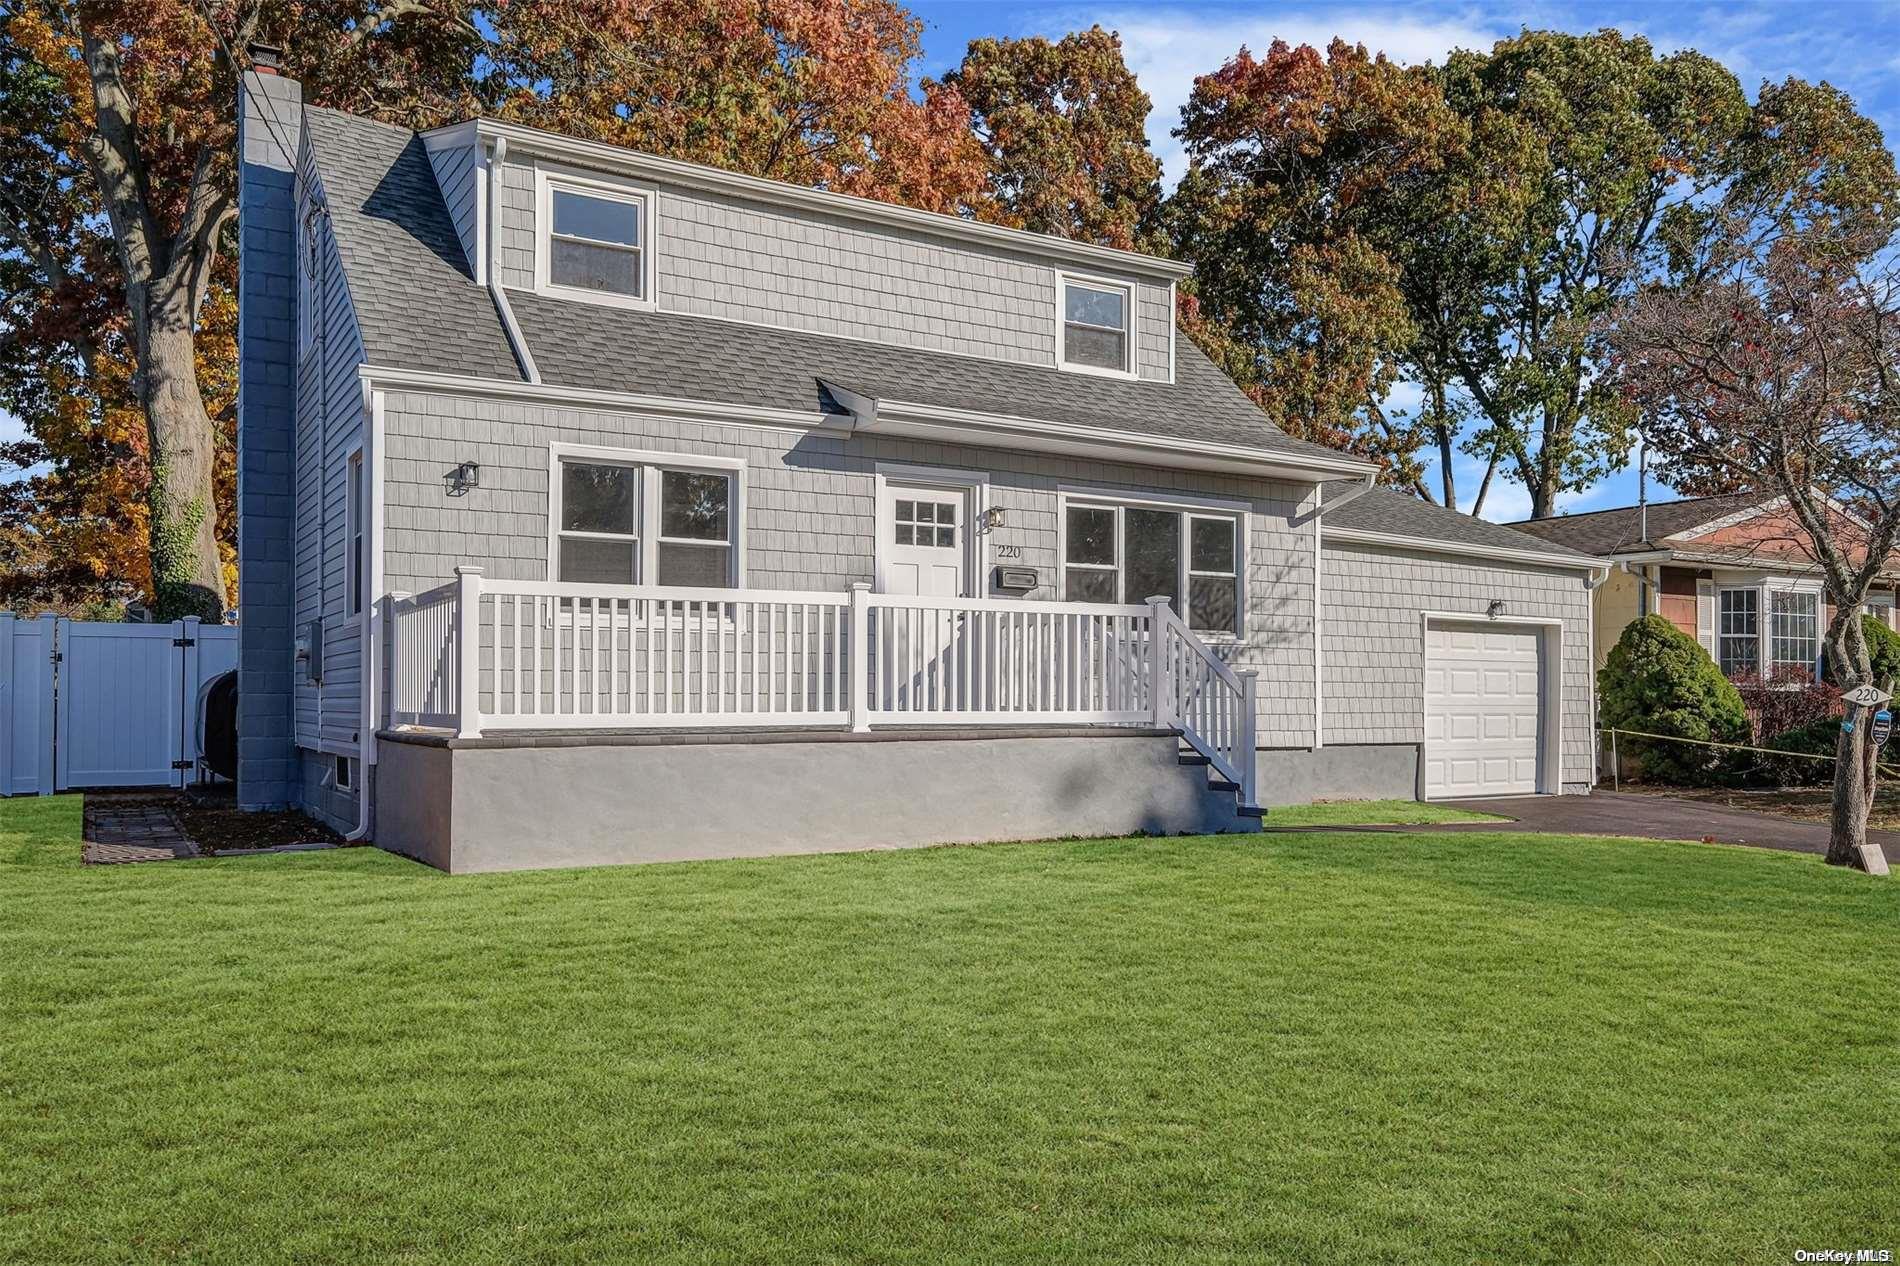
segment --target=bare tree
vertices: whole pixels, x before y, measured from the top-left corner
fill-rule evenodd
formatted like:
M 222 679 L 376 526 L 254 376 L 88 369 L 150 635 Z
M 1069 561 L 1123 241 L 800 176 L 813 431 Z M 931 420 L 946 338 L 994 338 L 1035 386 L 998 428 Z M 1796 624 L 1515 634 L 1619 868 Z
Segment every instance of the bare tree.
M 1879 220 L 1845 221 L 1737 215 L 1713 225 L 1696 257 L 1672 285 L 1657 284 L 1623 306 L 1607 325 L 1621 389 L 1649 416 L 1648 432 L 1663 477 L 1672 483 L 1750 485 L 1779 491 L 1798 522 L 1832 608 L 1824 648 L 1834 679 L 1848 689 L 1874 683 L 1860 617 L 1867 595 L 1900 538 L 1900 264 L 1891 225 Z M 1829 863 L 1861 866 L 1875 755 L 1868 723 L 1844 725 L 1837 743 Z M 1864 720 L 1862 710 L 1849 708 L 1849 721 Z

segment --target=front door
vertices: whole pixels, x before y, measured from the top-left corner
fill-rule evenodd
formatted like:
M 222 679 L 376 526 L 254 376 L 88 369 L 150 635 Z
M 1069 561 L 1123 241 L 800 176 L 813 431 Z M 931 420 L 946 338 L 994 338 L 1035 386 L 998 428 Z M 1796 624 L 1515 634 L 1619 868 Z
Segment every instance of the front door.
M 880 499 L 876 556 L 877 587 L 880 592 L 956 598 L 967 594 L 967 543 L 969 499 L 968 489 L 891 481 L 885 482 Z

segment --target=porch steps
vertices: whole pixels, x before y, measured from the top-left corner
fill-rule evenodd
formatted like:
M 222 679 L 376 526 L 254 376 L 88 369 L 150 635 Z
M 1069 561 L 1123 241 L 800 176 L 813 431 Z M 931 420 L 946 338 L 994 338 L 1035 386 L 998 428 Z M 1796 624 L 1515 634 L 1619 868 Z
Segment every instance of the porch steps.
M 1208 789 L 1213 792 L 1233 795 L 1237 802 L 1242 789 L 1241 785 L 1211 771 L 1212 761 L 1184 743 L 1177 752 L 1177 761 L 1180 766 L 1209 768 L 1207 783 Z M 1257 821 L 1266 817 L 1266 810 L 1259 806 L 1236 803 L 1235 810 L 1236 816 Z

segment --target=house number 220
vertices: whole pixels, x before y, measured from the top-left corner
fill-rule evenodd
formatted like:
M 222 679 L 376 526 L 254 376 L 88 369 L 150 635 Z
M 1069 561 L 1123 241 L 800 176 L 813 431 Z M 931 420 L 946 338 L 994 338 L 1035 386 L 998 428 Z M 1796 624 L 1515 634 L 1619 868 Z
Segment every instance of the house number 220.
M 996 547 L 998 559 L 1011 560 L 1021 559 L 1023 555 L 1023 547 L 1019 544 L 1000 544 Z

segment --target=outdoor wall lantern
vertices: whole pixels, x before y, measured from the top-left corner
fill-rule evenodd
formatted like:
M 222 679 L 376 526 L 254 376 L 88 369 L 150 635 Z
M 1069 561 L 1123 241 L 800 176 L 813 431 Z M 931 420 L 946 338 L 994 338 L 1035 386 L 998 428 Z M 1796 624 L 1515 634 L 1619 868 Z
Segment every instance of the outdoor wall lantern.
M 1493 599 L 1488 603 L 1487 612 L 1488 618 L 1495 620 L 1503 616 L 1507 610 L 1506 603 L 1500 599 Z
M 473 462 L 463 462 L 443 476 L 447 495 L 451 497 L 463 496 L 471 489 L 480 486 L 480 466 Z
M 980 524 L 983 530 L 993 530 L 1005 526 L 1006 520 L 1005 511 L 1000 507 L 989 507 L 984 510 L 980 517 Z

